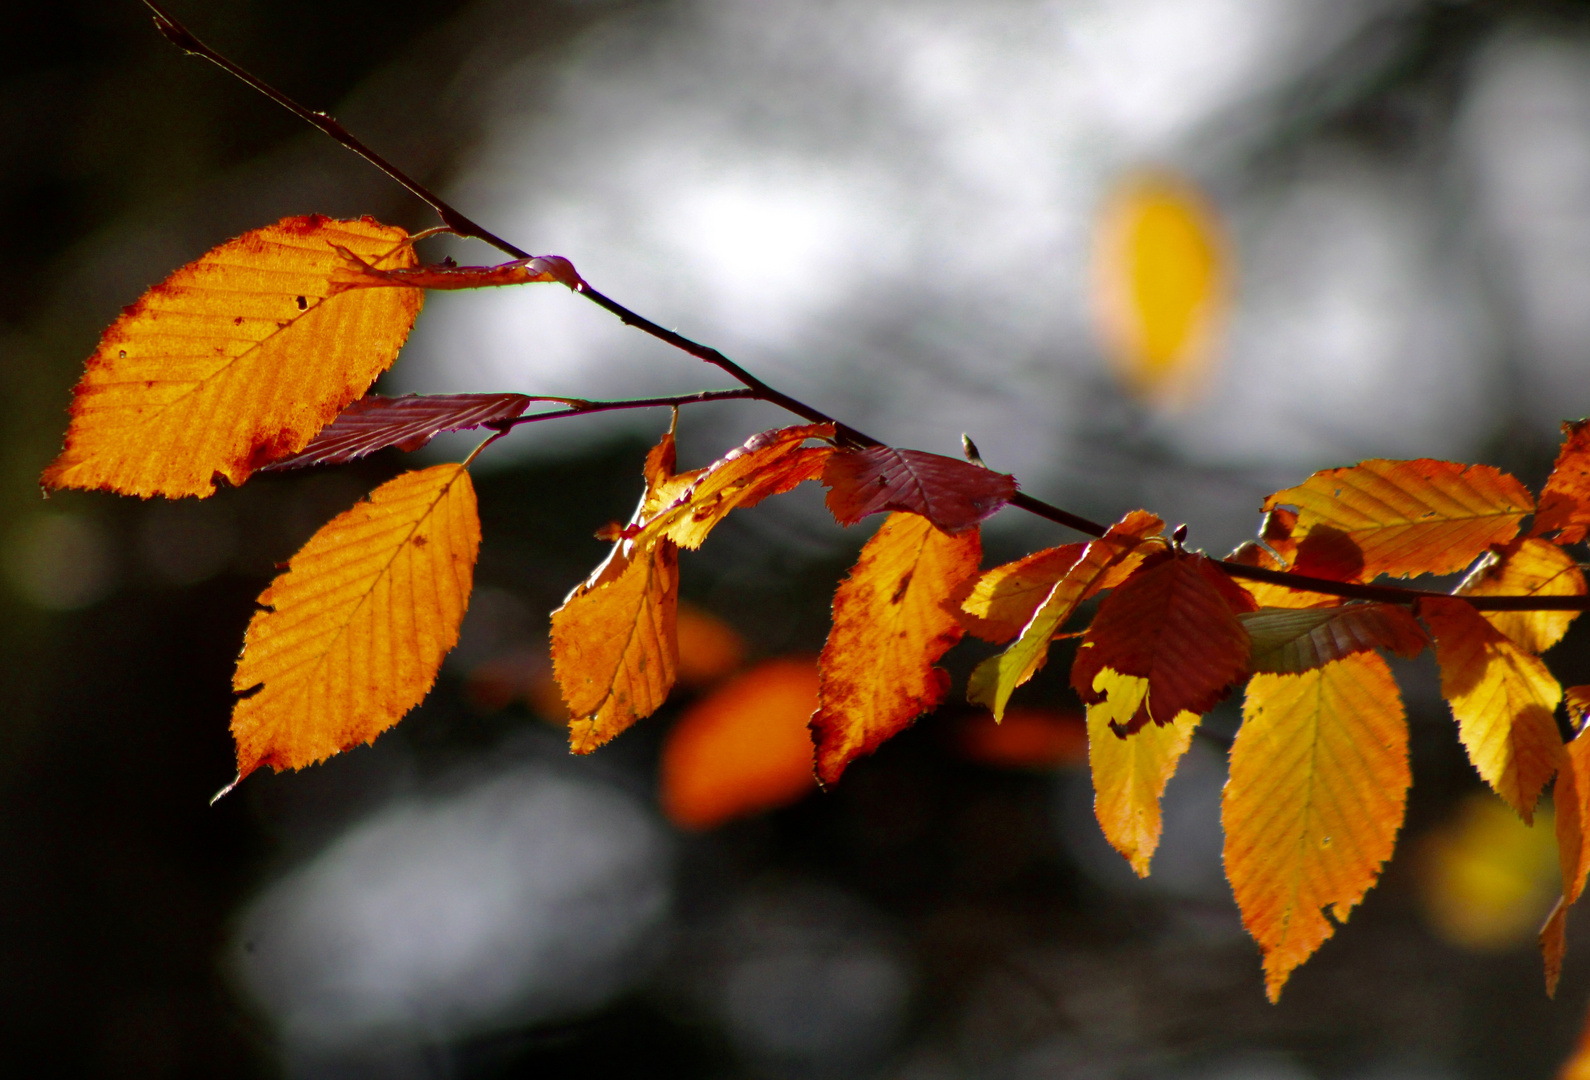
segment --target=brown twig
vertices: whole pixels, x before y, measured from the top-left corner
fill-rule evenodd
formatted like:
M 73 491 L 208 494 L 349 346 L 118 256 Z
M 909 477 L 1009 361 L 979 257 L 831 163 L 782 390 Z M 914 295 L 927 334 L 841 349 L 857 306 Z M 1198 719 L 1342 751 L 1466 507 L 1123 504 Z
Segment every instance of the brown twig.
M 720 352 L 676 333 L 632 311 L 581 281 L 573 290 L 619 318 L 622 322 L 726 372 L 743 385 L 744 390 L 708 391 L 676 398 L 656 398 L 614 402 L 584 402 L 570 409 L 527 416 L 495 425 L 502 433 L 520 424 L 610 410 L 657 407 L 736 398 L 764 400 L 810 422 L 834 424 L 839 444 L 862 449 L 886 444 L 769 385 Z M 430 206 L 453 233 L 485 242 L 518 260 L 534 257 L 482 227 L 365 144 L 328 113 L 308 109 L 202 42 L 154 0 L 142 0 L 153 13 L 157 29 L 176 46 L 213 63 L 369 162 Z M 1222 561 L 1215 563 L 1227 575 L 1345 598 L 1408 604 L 1422 598 L 1449 595 L 1420 589 L 1347 583 Z M 1590 596 L 1491 596 L 1462 598 L 1479 610 L 1590 610 Z M 1103 537 L 1107 526 L 1023 493 L 1017 493 L 1008 504 L 1090 536 Z
M 759 398 L 750 388 L 711 390 L 676 396 L 606 401 L 588 401 L 580 399 L 555 399 L 545 398 L 536 400 L 557 400 L 569 403 L 568 409 L 526 415 L 511 419 L 492 422 L 483 426 L 505 432 L 519 426 L 546 420 L 612 411 L 665 407 L 679 408 L 684 405 L 727 400 L 755 400 Z

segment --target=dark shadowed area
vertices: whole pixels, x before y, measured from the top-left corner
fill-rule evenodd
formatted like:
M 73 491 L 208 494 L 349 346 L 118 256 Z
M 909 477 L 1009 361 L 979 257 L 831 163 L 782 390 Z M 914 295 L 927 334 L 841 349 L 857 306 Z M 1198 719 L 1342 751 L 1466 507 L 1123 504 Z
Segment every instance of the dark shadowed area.
M 1545 997 L 1534 936 L 1558 889 L 1549 811 L 1525 829 L 1483 787 L 1458 746 L 1430 656 L 1394 664 L 1410 714 L 1414 785 L 1395 856 L 1364 903 L 1271 1003 L 1221 867 L 1220 794 L 1241 702 L 1217 705 L 1164 798 L 1165 833 L 1148 880 L 1139 880 L 1100 834 L 1076 747 L 1036 719 L 1034 743 L 990 749 L 963 689 L 983 643 L 951 652 L 949 701 L 821 793 L 770 769 L 782 806 L 699 829 L 659 786 L 670 730 L 735 675 L 818 654 L 834 589 L 878 519 L 841 530 L 813 485 L 730 518 L 681 566 L 687 673 L 662 711 L 588 757 L 569 756 L 547 654 L 547 615 L 607 552 L 595 531 L 630 514 L 665 410 L 562 419 L 516 431 L 476 465 L 484 541 L 463 636 L 426 703 L 379 740 L 297 774 L 255 775 L 210 807 L 234 772 L 230 677 L 256 596 L 313 531 L 402 469 L 468 454 L 469 434 L 332 467 L 260 475 L 200 502 L 39 493 L 37 477 L 60 447 L 71 389 L 103 328 L 155 281 L 228 238 L 291 214 L 370 215 L 417 232 L 435 217 L 375 170 L 158 34 L 134 0 L 65 0 L 9 11 L 0 98 L 0 804 L 0 1017 L 9 1059 L 40 1075 L 127 1077 L 741 1077 L 771 1080 L 1506 1080 L 1553 1077 L 1580 1029 L 1590 994 L 1590 946 L 1572 940 L 1557 1000 Z M 1369 456 L 1493 463 L 1537 486 L 1550 468 L 1562 420 L 1590 414 L 1590 5 L 1559 0 L 996 0 L 974 5 L 936 0 L 170 0 L 196 33 L 309 106 L 322 109 L 515 245 L 566 256 L 603 291 L 893 445 L 958 456 L 962 431 L 1030 493 L 1103 521 L 1144 505 L 1217 556 L 1253 534 L 1264 495 Z M 729 386 L 726 376 L 629 329 L 558 284 L 433 296 L 382 391 L 632 397 Z M 1199 191 L 1221 233 L 1230 300 L 1193 390 L 1159 398 L 1111 364 L 1095 308 L 1096 238 L 1110 198 L 1147 169 Z M 786 414 L 738 400 L 691 407 L 680 420 L 681 467 L 700 467 Z M 985 523 L 985 566 L 1078 537 L 1007 508 Z M 1074 719 L 1068 642 L 1015 703 Z M 1590 626 L 1577 625 L 1547 657 L 1564 685 L 1590 682 Z M 484 246 L 437 240 L 425 257 L 497 262 Z

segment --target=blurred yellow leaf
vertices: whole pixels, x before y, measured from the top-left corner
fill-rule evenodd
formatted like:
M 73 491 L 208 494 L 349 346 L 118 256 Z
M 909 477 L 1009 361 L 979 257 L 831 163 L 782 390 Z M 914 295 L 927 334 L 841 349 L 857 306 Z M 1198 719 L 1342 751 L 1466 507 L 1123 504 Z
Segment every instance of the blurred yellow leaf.
M 1451 820 L 1425 837 L 1422 847 L 1422 900 L 1428 921 L 1439 936 L 1456 945 L 1478 952 L 1510 948 L 1533 938 L 1560 887 L 1556 839 L 1546 810 L 1541 807 L 1534 828 L 1524 824 L 1499 800 L 1478 791 L 1460 804 Z
M 1167 173 L 1140 173 L 1125 177 L 1108 197 L 1101 213 L 1093 259 L 1097 310 L 1102 334 L 1118 373 L 1132 392 L 1161 404 L 1183 404 L 1198 394 L 1209 372 L 1216 336 L 1229 302 L 1230 254 L 1214 209 L 1186 179 Z

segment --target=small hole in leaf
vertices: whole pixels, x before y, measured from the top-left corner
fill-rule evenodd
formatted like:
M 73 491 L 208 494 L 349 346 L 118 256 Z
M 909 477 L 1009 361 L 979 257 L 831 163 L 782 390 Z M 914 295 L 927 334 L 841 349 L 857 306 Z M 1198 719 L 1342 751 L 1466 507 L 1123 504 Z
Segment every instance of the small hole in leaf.
M 126 350 L 120 350 L 118 356 L 120 359 L 124 359 L 128 356 Z

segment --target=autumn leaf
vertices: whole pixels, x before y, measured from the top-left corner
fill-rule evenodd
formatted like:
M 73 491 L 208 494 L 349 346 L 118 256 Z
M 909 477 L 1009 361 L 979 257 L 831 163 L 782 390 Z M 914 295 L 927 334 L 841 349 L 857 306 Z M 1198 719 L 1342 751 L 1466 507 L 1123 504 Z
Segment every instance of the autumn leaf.
M 1530 535 L 1537 537 L 1553 533 L 1556 544 L 1568 544 L 1583 540 L 1590 529 L 1590 421 L 1578 420 L 1563 423 L 1565 439 L 1556 459 L 1553 470 L 1544 485 Z
M 773 495 L 789 491 L 803 481 L 818 478 L 833 447 L 804 447 L 806 440 L 833 438 L 833 424 L 813 424 L 763 432 L 697 474 L 668 500 L 647 513 L 642 525 L 642 543 L 649 543 L 652 537 L 663 537 L 688 549 L 697 549 L 715 526 L 735 508 L 748 508 Z
M 981 554 L 979 533 L 974 529 L 953 536 L 940 531 L 922 516 L 895 512 L 864 547 L 848 578 L 838 587 L 833 604 L 833 625 L 819 661 L 821 678 L 818 708 L 811 720 L 818 778 L 827 786 L 836 783 L 849 762 L 874 750 L 921 714 L 938 706 L 949 686 L 949 674 L 933 665 L 963 634 L 953 611 L 977 569 Z
M 1148 877 L 1151 860 L 1163 832 L 1159 799 L 1187 749 L 1201 717 L 1190 712 L 1179 713 L 1169 725 L 1149 725 L 1129 736 L 1119 734 L 1138 712 L 1150 688 L 1146 678 L 1125 676 L 1105 667 L 1096 674 L 1093 686 L 1100 698 L 1087 708 L 1088 753 L 1095 794 L 1094 813 L 1106 838 L 1141 877 Z
M 237 746 L 239 780 L 264 764 L 279 770 L 300 768 L 377 737 L 422 700 L 433 683 L 444 655 L 454 646 L 469 596 L 480 536 L 474 491 L 466 469 L 449 463 L 401 475 L 376 489 L 368 498 L 322 527 L 258 599 L 264 609 L 253 616 L 232 684 L 239 693 L 258 690 L 235 704 L 231 727 Z
M 1272 494 L 1263 504 L 1266 511 L 1285 505 L 1297 506 L 1299 554 L 1292 567 L 1303 573 L 1301 548 L 1315 530 L 1330 529 L 1329 562 L 1339 562 L 1345 553 L 1342 542 L 1351 543 L 1359 569 L 1352 579 L 1366 581 L 1380 575 L 1444 574 L 1460 571 L 1491 546 L 1512 540 L 1523 517 L 1533 509 L 1532 497 L 1514 477 L 1490 467 L 1429 460 L 1396 461 L 1373 459 L 1351 467 L 1318 471 L 1301 485 Z M 1318 572 L 1329 567 L 1317 565 L 1314 576 L 1335 576 Z
M 1296 673 L 1322 666 L 1347 655 L 1383 647 L 1407 659 L 1418 655 L 1429 643 L 1429 638 L 1410 613 L 1398 605 L 1378 603 L 1355 603 L 1340 607 L 1297 609 L 1262 608 L 1255 612 L 1239 613 L 1238 617 L 1249 634 L 1252 649 L 1250 671 L 1275 674 Z
M 369 394 L 354 402 L 297 453 L 262 466 L 259 471 L 280 471 L 313 466 L 341 464 L 392 446 L 411 452 L 428 444 L 437 434 L 480 427 L 521 416 L 533 399 L 524 395 L 505 393 L 391 397 Z
M 717 681 L 732 673 L 742 664 L 746 650 L 745 641 L 732 627 L 714 615 L 681 603 L 677 611 L 678 677 L 681 683 L 688 686 L 703 686 Z
M 981 573 L 961 608 L 963 626 L 968 633 L 987 641 L 1002 643 L 1016 637 L 1027 624 L 1059 580 L 1075 565 L 1086 549 L 1087 544 L 1078 543 L 1045 549 Z
M 1260 530 L 1260 542 L 1247 541 L 1237 547 L 1225 561 L 1229 563 L 1274 571 L 1288 571 L 1299 546 L 1290 536 L 1297 519 L 1296 513 L 1284 507 L 1277 507 L 1265 513 Z M 1250 594 L 1260 608 L 1302 608 L 1340 605 L 1343 601 L 1341 597 L 1293 588 L 1283 585 L 1234 576 L 1235 583 Z
M 1491 552 L 1475 566 L 1456 591 L 1457 595 L 1474 596 L 1517 595 L 1524 596 L 1557 596 L 1582 595 L 1587 591 L 1584 576 L 1575 560 L 1554 543 L 1536 538 L 1520 538 Z M 1518 612 L 1483 612 L 1483 617 L 1522 649 L 1539 655 L 1562 639 L 1578 612 L 1569 611 L 1522 611 Z
M 1590 737 L 1582 731 L 1565 746 L 1553 793 L 1554 824 L 1562 875 L 1562 898 L 1541 932 L 1540 940 L 1546 963 L 1547 994 L 1554 995 L 1566 947 L 1566 909 L 1582 895 L 1590 869 Z
M 1458 724 L 1460 738 L 1480 776 L 1528 823 L 1541 790 L 1558 768 L 1564 754 L 1553 714 L 1563 692 L 1541 660 L 1517 646 L 1462 600 L 1428 596 L 1419 600 L 1418 613 L 1434 635 L 1443 691 Z
M 1543 955 L 1546 990 L 1548 997 L 1554 997 L 1559 981 L 1567 947 L 1566 934 L 1566 919 L 1568 904 L 1565 898 L 1559 897 L 1538 934 L 1538 942 Z
M 956 745 L 962 756 L 980 764 L 1003 768 L 1048 771 L 1086 762 L 1088 734 L 1084 717 L 1079 713 L 1033 708 L 1008 708 L 1002 721 L 996 722 L 988 712 L 979 712 L 966 718 L 957 732 Z
M 1137 557 L 1137 550 L 1148 536 L 1163 529 L 1163 521 L 1144 511 L 1132 511 L 1110 528 L 1105 537 L 1088 543 L 1085 551 L 1054 585 L 1022 630 L 1018 639 L 1006 651 L 979 664 L 968 682 L 968 700 L 987 707 L 1001 720 L 1013 692 L 1040 671 L 1047 659 L 1050 643 L 1083 600 L 1119 582 L 1114 572 Z
M 403 287 L 446 291 L 517 285 L 541 282 L 558 282 L 578 291 L 585 284 L 568 260 L 560 256 L 537 256 L 493 266 L 459 266 L 450 262 L 439 264 L 386 269 L 373 265 L 346 248 L 338 248 L 344 260 L 333 272 L 333 293 L 366 288 Z
M 691 706 L 670 729 L 663 746 L 660 765 L 660 798 L 668 819 L 685 829 L 709 829 L 736 818 L 794 802 L 815 787 L 808 720 L 817 704 L 818 672 L 810 657 L 767 660 L 730 680 L 707 697 Z
M 1374 651 L 1360 651 L 1296 674 L 1257 674 L 1248 683 L 1243 722 L 1232 745 L 1230 775 L 1222 801 L 1225 866 L 1246 927 L 1263 950 L 1267 995 L 1275 1001 L 1293 969 L 1307 959 L 1360 902 L 1390 855 L 1403 818 L 1409 777 L 1407 725 L 1397 686 L 1384 660 Z
M 1587 1020 L 1573 1052 L 1557 1074 L 1556 1080 L 1590 1080 L 1590 1020 Z
M 1202 385 L 1211 361 L 1215 336 L 1227 305 L 1230 273 L 1227 247 L 1212 207 L 1184 178 L 1156 172 L 1128 177 L 1106 202 L 1094 251 L 1094 276 L 1101 327 L 1118 372 L 1129 387 L 1142 396 L 1171 404 L 1186 401 Z
M 1236 613 L 1251 609 L 1252 599 L 1203 556 L 1167 550 L 1145 558 L 1140 568 L 1105 599 L 1084 638 L 1072 668 L 1071 684 L 1086 704 L 1098 703 L 1106 692 L 1095 688 L 1096 675 L 1103 669 L 1148 680 L 1148 691 L 1123 730 L 1131 734 L 1149 720 L 1164 726 L 1186 711 L 1201 715 L 1224 697 L 1230 686 L 1246 673 L 1251 643 Z
M 840 525 L 852 525 L 870 514 L 887 511 L 906 511 L 924 516 L 945 532 L 959 533 L 980 523 L 1007 503 L 1017 493 L 1015 478 L 971 463 L 931 453 L 879 446 L 866 449 L 835 452 L 826 460 L 821 482 L 830 489 L 825 503 Z
M 333 294 L 332 275 L 341 262 L 338 245 L 384 267 L 409 267 L 416 260 L 404 230 L 365 219 L 338 222 L 317 215 L 284 219 L 221 245 L 151 289 L 107 330 L 76 388 L 65 449 L 42 475 L 46 487 L 104 489 L 142 496 L 207 496 L 215 491 L 214 476 L 241 485 L 259 466 L 299 451 L 393 362 L 419 311 L 423 293 L 406 287 Z

